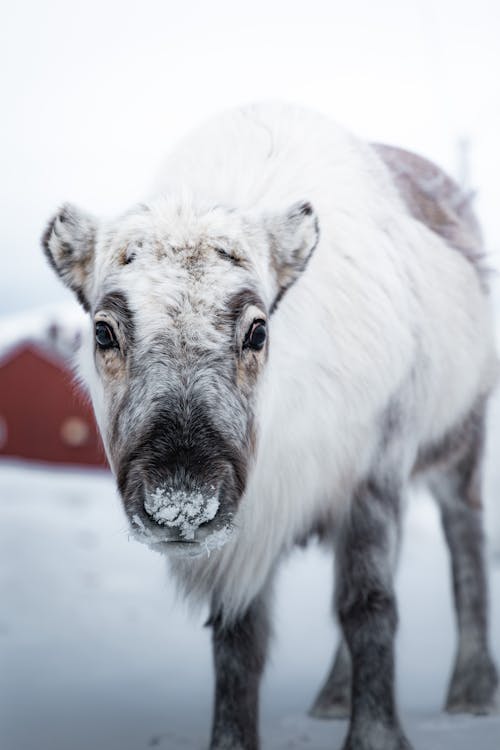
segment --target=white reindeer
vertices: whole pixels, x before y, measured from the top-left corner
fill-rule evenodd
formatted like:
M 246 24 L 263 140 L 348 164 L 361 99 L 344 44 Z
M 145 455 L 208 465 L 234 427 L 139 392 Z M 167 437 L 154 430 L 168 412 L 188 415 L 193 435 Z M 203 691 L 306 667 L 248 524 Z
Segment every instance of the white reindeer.
M 189 596 L 210 601 L 216 680 L 211 750 L 258 748 L 258 688 L 268 649 L 270 589 L 278 563 L 295 544 L 317 534 L 336 554 L 336 607 L 344 636 L 331 671 L 312 709 L 317 716 L 351 716 L 344 750 L 399 750 L 411 747 L 400 726 L 395 702 L 393 642 L 398 619 L 393 584 L 405 490 L 416 474 L 427 477 L 438 500 L 451 556 L 459 635 L 458 653 L 446 704 L 448 711 L 483 713 L 493 709 L 498 676 L 488 648 L 486 583 L 482 546 L 480 470 L 485 405 L 496 375 L 496 358 L 478 228 L 459 189 L 432 165 L 404 151 L 362 143 L 318 114 L 289 106 L 270 104 L 236 110 L 217 118 L 185 141 L 168 161 L 157 197 L 112 221 L 99 221 L 66 204 L 51 221 L 42 240 L 49 261 L 89 313 L 92 333 L 82 352 L 82 369 L 127 514 L 138 538 L 168 555 L 174 575 Z

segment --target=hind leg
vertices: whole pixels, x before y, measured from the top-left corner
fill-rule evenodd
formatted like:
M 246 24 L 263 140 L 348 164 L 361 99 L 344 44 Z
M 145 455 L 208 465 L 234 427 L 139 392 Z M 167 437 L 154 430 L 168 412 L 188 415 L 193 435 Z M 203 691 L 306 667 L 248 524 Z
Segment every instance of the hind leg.
M 495 709 L 498 680 L 497 671 L 491 656 L 488 641 L 488 601 L 486 567 L 484 557 L 484 544 L 481 493 L 481 464 L 484 440 L 484 413 L 482 409 L 469 419 L 460 436 L 461 449 L 449 466 L 431 479 L 430 485 L 439 503 L 443 529 L 450 553 L 454 600 L 458 633 L 458 648 L 445 706 L 448 712 L 481 714 L 490 712 Z
M 331 669 L 310 710 L 310 715 L 316 718 L 327 719 L 342 719 L 349 718 L 351 710 L 351 660 L 345 640 L 342 636 L 336 651 Z

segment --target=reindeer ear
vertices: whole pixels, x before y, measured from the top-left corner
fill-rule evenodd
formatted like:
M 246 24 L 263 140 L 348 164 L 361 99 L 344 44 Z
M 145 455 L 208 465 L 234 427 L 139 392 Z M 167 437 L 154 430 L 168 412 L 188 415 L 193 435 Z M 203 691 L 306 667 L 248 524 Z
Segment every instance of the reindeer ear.
M 75 294 L 86 311 L 90 308 L 88 297 L 94 254 L 96 230 L 96 222 L 91 216 L 82 212 L 70 204 L 65 204 L 49 223 L 42 237 L 42 246 L 50 264 L 63 281 Z
M 311 204 L 307 202 L 294 203 L 285 214 L 271 216 L 267 220 L 267 227 L 271 243 L 271 263 L 276 276 L 278 287 L 278 293 L 272 307 L 274 309 L 285 292 L 297 279 L 305 269 L 309 260 L 317 245 L 319 238 L 319 226 L 317 216 Z

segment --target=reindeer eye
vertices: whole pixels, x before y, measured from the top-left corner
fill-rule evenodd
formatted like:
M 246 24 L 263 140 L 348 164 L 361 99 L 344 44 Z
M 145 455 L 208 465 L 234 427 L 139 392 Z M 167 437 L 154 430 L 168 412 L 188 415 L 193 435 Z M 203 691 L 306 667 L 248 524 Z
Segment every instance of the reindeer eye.
M 95 338 L 98 348 L 105 350 L 113 348 L 118 348 L 118 344 L 114 333 L 110 325 L 104 322 L 100 321 L 95 324 Z
M 267 333 L 265 320 L 257 319 L 252 324 L 246 336 L 243 344 L 243 348 L 249 348 L 258 351 L 262 349 L 266 341 Z

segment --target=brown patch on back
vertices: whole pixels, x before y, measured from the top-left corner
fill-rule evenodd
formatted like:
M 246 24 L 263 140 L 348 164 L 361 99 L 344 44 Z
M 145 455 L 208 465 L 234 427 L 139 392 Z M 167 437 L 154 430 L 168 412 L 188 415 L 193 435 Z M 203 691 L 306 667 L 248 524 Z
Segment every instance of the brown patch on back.
M 483 255 L 483 242 L 478 222 L 471 207 L 472 196 L 465 194 L 458 184 L 436 165 L 422 157 L 400 148 L 379 144 L 372 144 L 375 150 L 390 171 L 400 195 L 412 216 L 440 236 L 452 247 L 458 250 L 473 264 L 483 283 L 485 274 L 482 267 Z

